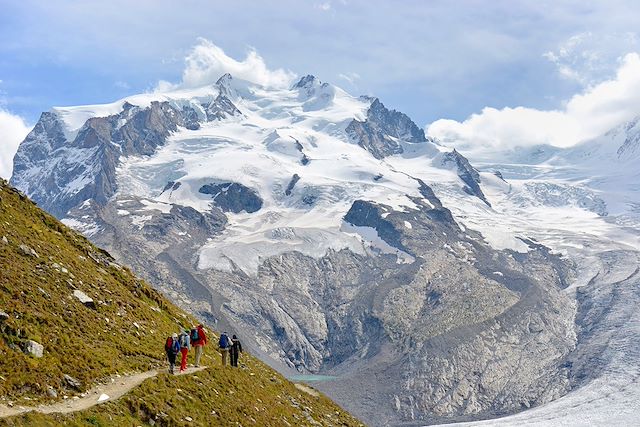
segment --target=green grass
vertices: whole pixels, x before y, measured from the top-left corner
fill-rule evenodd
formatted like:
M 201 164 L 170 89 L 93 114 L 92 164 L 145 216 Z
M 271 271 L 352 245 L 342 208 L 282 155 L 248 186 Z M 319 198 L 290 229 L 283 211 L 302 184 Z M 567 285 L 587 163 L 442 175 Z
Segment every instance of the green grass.
M 156 426 L 203 425 L 219 425 L 296 426 L 301 425 L 354 426 L 360 423 L 324 396 L 315 397 L 298 390 L 289 382 L 255 359 L 250 359 L 244 369 L 223 368 L 218 364 L 196 374 L 175 377 L 164 373 L 147 381 L 117 401 L 104 404 L 85 411 L 64 415 L 45 415 L 33 413 L 10 419 L 7 425 L 14 426 L 31 425 L 106 426 L 129 426 L 148 425 L 151 419 Z M 193 420 L 187 422 L 187 416 Z
M 179 309 L 124 267 L 118 266 L 108 254 L 92 245 L 88 240 L 59 222 L 0 180 L 0 240 L 4 235 L 10 243 L 0 242 L 0 309 L 9 314 L 9 319 L 0 323 L 0 403 L 9 401 L 24 405 L 52 401 L 46 390 L 54 388 L 60 396 L 72 396 L 114 375 L 149 370 L 166 364 L 163 349 L 165 338 L 180 328 L 196 324 L 197 320 Z M 155 425 L 263 425 L 310 425 L 316 422 L 326 425 L 357 425 L 361 424 L 323 396 L 315 397 L 299 391 L 289 382 L 255 358 L 245 356 L 245 368 L 234 370 L 220 367 L 217 355 L 210 344 L 202 361 L 211 367 L 192 376 L 175 377 L 164 374 L 146 381 L 120 400 L 100 405 L 90 410 L 62 416 L 31 413 L 5 420 L 10 425 L 140 425 L 152 419 Z M 28 339 L 44 345 L 44 357 L 35 359 L 21 350 Z M 71 295 L 76 288 L 95 299 L 96 309 L 86 307 Z M 82 381 L 82 390 L 69 390 L 62 378 L 65 373 Z M 23 254 L 19 248 L 22 243 L 38 252 L 38 257 Z M 186 415 L 194 419 L 189 424 L 185 420 Z

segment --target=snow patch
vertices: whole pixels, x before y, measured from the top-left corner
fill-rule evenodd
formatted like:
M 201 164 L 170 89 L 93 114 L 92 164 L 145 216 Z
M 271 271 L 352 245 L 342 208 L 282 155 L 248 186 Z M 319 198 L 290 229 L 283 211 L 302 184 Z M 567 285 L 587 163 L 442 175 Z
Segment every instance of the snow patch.
M 157 210 L 167 214 L 171 212 L 172 205 L 168 203 L 158 202 L 151 201 L 146 199 L 143 199 L 139 201 L 146 207 L 145 210 Z
M 101 231 L 101 229 L 95 222 L 91 221 L 84 222 L 73 218 L 62 218 L 61 222 L 71 228 L 79 232 L 88 237 L 89 237 Z
M 396 255 L 398 264 L 409 264 L 414 262 L 415 258 L 403 251 L 390 245 L 379 236 L 375 228 L 364 226 L 356 226 L 347 222 L 343 222 L 341 229 L 344 233 L 355 235 L 364 243 L 375 252 L 386 254 L 391 254 Z
M 131 216 L 130 216 L 132 224 L 136 226 L 140 229 L 146 224 L 146 222 L 152 219 L 152 215 L 133 215 Z

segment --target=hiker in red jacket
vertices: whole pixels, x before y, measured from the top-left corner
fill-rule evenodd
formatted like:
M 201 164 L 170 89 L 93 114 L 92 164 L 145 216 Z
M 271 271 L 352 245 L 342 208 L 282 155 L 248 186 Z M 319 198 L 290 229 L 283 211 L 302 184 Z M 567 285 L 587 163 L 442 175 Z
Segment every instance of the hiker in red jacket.
M 203 351 L 203 347 L 207 344 L 207 338 L 202 324 L 198 324 L 197 328 L 193 328 L 191 331 L 191 344 L 195 350 L 195 366 L 198 367 L 200 363 L 200 359 L 202 355 Z

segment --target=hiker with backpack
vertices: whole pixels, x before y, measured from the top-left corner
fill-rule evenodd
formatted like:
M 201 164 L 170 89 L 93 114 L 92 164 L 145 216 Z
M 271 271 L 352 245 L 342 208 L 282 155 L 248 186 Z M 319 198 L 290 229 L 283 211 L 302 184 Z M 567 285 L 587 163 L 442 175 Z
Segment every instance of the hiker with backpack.
M 231 341 L 228 336 L 227 332 L 223 332 L 220 336 L 219 343 L 219 349 L 221 353 L 222 359 L 222 366 L 226 366 L 227 364 L 227 360 L 229 353 L 231 345 Z
M 191 347 L 189 330 L 183 330 L 179 337 L 180 350 L 182 354 L 180 370 L 181 373 L 187 369 L 187 363 L 188 353 Z
M 203 348 L 207 343 L 207 338 L 202 324 L 199 324 L 198 326 L 191 329 L 191 337 L 190 335 L 191 344 L 195 350 L 195 366 L 197 367 L 199 366 L 201 357 L 203 352 Z
M 242 353 L 242 346 L 239 340 L 235 334 L 232 336 L 231 343 L 230 351 L 231 361 L 231 366 L 234 367 L 238 367 L 238 363 L 239 353 Z
M 178 340 L 178 336 L 175 332 L 172 336 L 168 337 L 165 343 L 165 350 L 169 363 L 169 373 L 174 374 L 175 363 L 177 354 L 180 352 L 180 345 Z

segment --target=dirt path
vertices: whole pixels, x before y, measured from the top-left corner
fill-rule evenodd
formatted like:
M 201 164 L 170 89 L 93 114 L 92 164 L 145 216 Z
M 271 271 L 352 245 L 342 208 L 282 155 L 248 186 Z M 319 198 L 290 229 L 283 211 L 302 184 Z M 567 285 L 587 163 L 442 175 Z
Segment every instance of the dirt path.
M 21 414 L 32 411 L 40 412 L 45 414 L 58 413 L 69 413 L 84 410 L 99 404 L 115 400 L 121 397 L 140 384 L 145 380 L 156 376 L 160 372 L 157 370 L 149 371 L 128 376 L 124 376 L 117 378 L 112 378 L 112 383 L 98 385 L 84 393 L 84 397 L 78 396 L 48 405 L 41 405 L 32 407 L 26 406 L 17 406 L 11 407 L 7 405 L 0 405 L 0 418 L 4 418 Z M 205 369 L 208 367 L 202 366 L 197 368 L 193 367 L 188 368 L 185 372 L 177 375 L 191 374 Z

